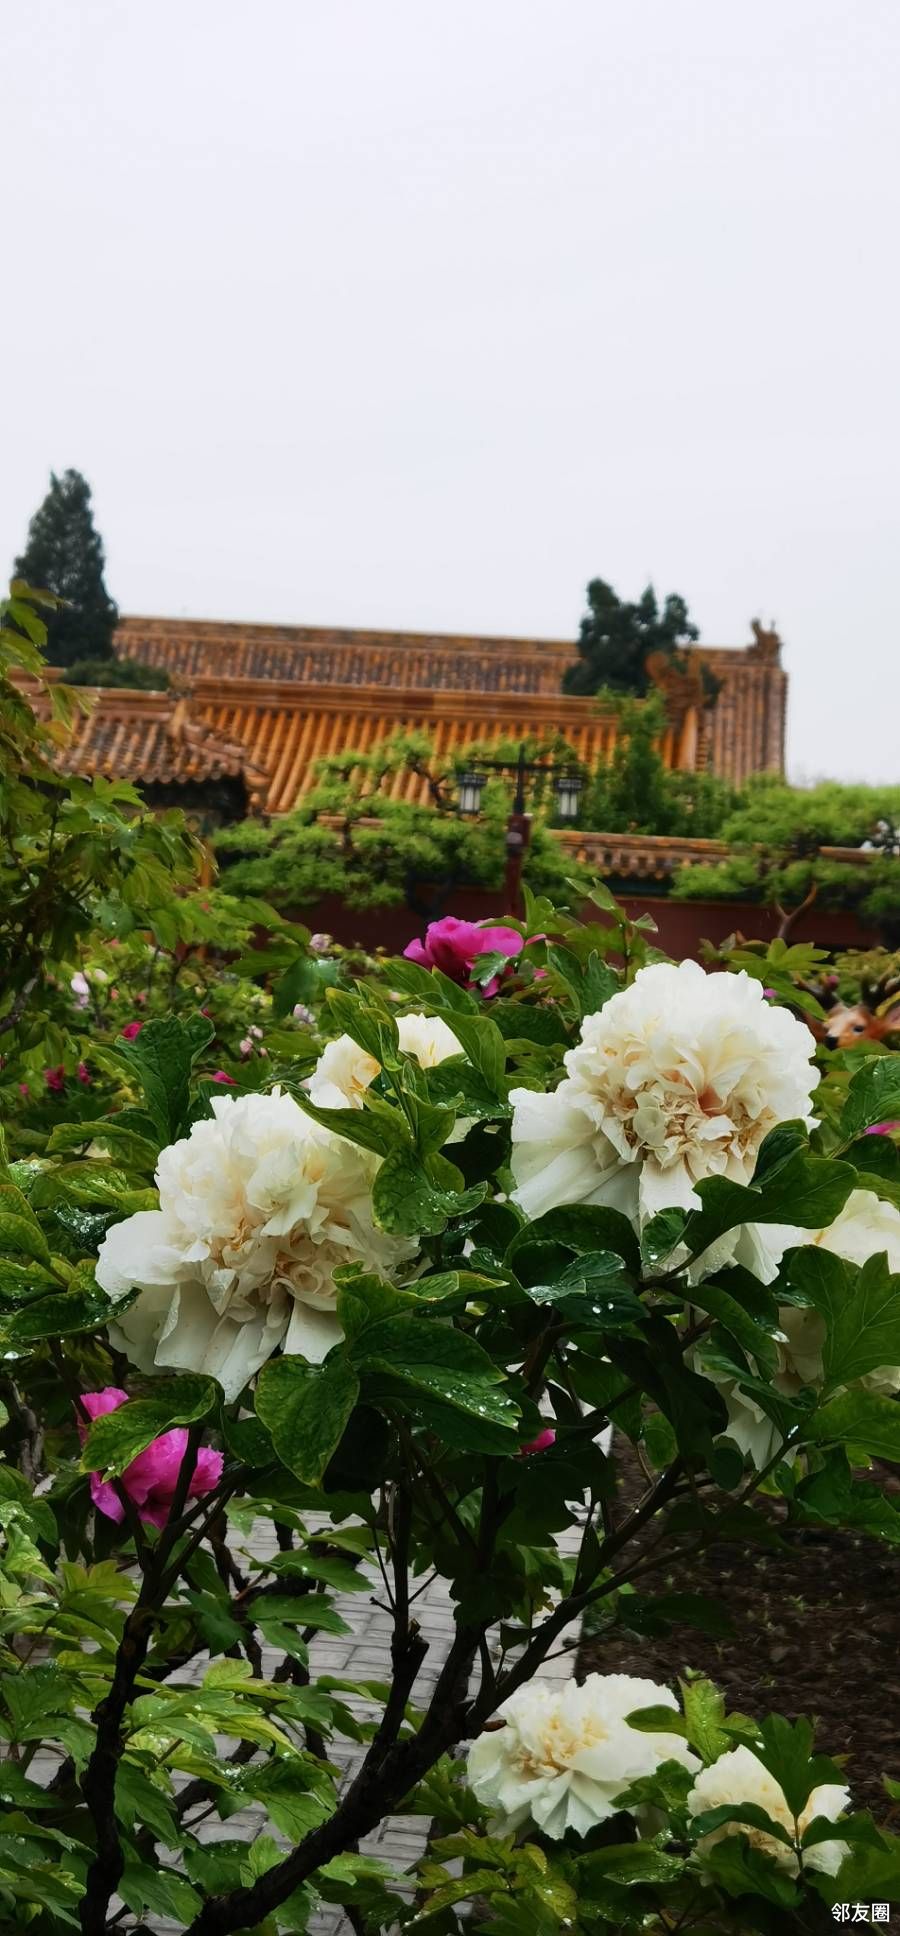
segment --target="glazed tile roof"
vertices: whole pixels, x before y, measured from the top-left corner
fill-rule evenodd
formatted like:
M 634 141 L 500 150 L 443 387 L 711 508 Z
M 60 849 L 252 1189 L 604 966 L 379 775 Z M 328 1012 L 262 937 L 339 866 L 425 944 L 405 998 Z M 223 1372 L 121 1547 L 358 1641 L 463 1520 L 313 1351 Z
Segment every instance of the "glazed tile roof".
M 439 759 L 459 755 L 475 743 L 564 737 L 575 758 L 591 769 L 611 753 L 617 736 L 617 718 L 592 700 L 566 696 L 516 695 L 502 703 L 496 695 L 482 695 L 477 703 L 462 692 L 403 691 L 378 687 L 347 690 L 335 686 L 301 687 L 268 681 L 235 680 L 227 682 L 200 678 L 193 685 L 192 707 L 220 734 L 243 743 L 252 762 L 268 771 L 267 811 L 274 813 L 289 811 L 316 782 L 314 764 L 320 757 L 354 751 L 369 753 L 395 733 L 427 732 Z M 427 782 L 414 774 L 400 772 L 393 782 L 393 797 L 427 801 Z M 669 765 L 694 763 L 683 757 L 681 740 L 672 729 L 665 734 L 661 750 Z
M 66 773 L 90 778 L 95 775 L 126 780 L 137 785 L 180 785 L 238 778 L 244 781 L 249 799 L 264 794 L 269 781 L 265 769 L 255 766 L 242 743 L 219 733 L 182 698 L 170 693 L 141 692 L 128 689 L 87 689 L 91 704 L 90 712 L 76 714 L 71 737 L 58 753 L 57 764 Z M 36 711 L 46 711 L 38 700 Z
M 142 784 L 171 784 L 243 776 L 253 810 L 276 814 L 290 811 L 316 782 L 315 761 L 326 755 L 370 753 L 395 733 L 427 732 L 439 759 L 461 755 L 471 745 L 564 737 L 576 759 L 590 769 L 613 752 L 618 728 L 616 716 L 590 699 L 519 695 L 505 704 L 485 694 L 476 705 L 466 694 L 357 688 L 352 695 L 336 686 L 308 687 L 269 681 L 198 679 L 190 695 L 111 689 L 91 690 L 92 708 L 87 717 L 77 717 L 71 739 L 58 757 L 62 770 L 88 776 L 96 772 Z M 689 729 L 665 733 L 660 748 L 669 765 L 693 765 Z M 427 781 L 414 773 L 399 772 L 392 783 L 394 797 L 428 801 Z
M 128 617 L 120 622 L 114 645 L 119 657 L 131 657 L 193 680 L 198 676 L 301 681 L 305 683 L 517 693 L 559 692 L 564 671 L 575 655 L 571 643 L 515 638 Z
M 338 689 L 350 715 L 374 692 L 386 695 L 435 695 L 482 696 L 486 706 L 529 699 L 545 701 L 548 731 L 560 704 L 563 674 L 576 655 L 569 641 L 219 622 L 204 620 L 127 617 L 120 623 L 115 642 L 118 653 L 167 670 L 195 687 L 216 687 L 224 703 L 240 682 L 263 681 L 279 691 Z M 720 683 L 720 693 L 697 738 L 696 757 L 708 762 L 714 772 L 739 785 L 757 771 L 783 771 L 787 685 L 777 634 L 758 627 L 756 642 L 745 648 L 692 647 L 689 655 L 709 666 Z

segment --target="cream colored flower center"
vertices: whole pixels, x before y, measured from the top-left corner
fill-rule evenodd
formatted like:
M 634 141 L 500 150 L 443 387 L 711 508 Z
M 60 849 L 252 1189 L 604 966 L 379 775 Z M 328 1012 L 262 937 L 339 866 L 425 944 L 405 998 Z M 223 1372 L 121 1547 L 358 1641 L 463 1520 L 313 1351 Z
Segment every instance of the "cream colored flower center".
M 596 1746 L 608 1738 L 609 1731 L 599 1716 L 590 1714 L 581 1718 L 576 1726 L 559 1714 L 548 1718 L 543 1731 L 543 1737 L 537 1750 L 521 1742 L 517 1758 L 525 1779 L 538 1779 L 567 1772 L 579 1751 Z
M 632 1057 L 600 1069 L 588 1086 L 607 1118 L 614 1119 L 625 1142 L 636 1155 L 648 1151 L 663 1168 L 702 1155 L 705 1167 L 715 1150 L 743 1161 L 754 1155 L 765 1135 L 776 1123 L 776 1114 L 771 1108 L 752 1107 L 736 1092 L 724 1099 L 711 1084 L 698 1091 L 685 1071 L 673 1067 L 647 1075 L 630 1067 Z

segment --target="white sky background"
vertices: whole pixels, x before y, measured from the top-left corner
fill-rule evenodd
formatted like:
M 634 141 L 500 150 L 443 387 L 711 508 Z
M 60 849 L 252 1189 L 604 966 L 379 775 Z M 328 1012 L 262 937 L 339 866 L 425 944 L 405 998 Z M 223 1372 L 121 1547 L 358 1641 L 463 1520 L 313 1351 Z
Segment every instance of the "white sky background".
M 6 457 L 0 472 L 0 530 L 11 559 L 54 468 L 80 467 L 92 482 L 112 592 L 125 612 L 574 637 L 590 575 L 634 597 L 647 581 L 684 593 L 708 643 L 745 643 L 752 614 L 775 618 L 786 642 L 793 774 L 900 780 L 900 663 L 897 592 L 900 305 L 900 5 L 889 0 L 377 0 L 6 0 L 0 13 L 6 222 L 2 355 Z

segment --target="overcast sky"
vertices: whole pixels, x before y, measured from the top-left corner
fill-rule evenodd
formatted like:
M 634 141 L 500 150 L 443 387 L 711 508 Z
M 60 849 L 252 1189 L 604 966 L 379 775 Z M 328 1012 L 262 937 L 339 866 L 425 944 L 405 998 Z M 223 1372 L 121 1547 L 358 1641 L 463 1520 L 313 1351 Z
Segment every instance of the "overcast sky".
M 574 637 L 590 575 L 634 597 L 647 581 L 684 593 L 708 643 L 746 643 L 753 614 L 778 622 L 791 679 L 790 754 L 795 776 L 900 779 L 900 658 L 897 611 L 900 286 L 900 4 L 889 0 L 377 0 L 5 0 L 2 12 L 7 219 L 2 321 L 5 431 L 0 526 L 11 559 L 54 468 L 80 467 L 93 485 L 112 592 L 125 612 Z

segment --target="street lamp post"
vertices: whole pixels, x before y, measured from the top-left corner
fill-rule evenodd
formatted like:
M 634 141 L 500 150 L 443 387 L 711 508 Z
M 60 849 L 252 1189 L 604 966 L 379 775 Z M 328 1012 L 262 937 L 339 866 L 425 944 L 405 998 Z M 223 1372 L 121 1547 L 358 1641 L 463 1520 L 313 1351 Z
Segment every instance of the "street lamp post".
M 487 770 L 515 775 L 515 793 L 506 828 L 506 857 L 505 894 L 506 910 L 515 915 L 519 912 L 521 877 L 531 835 L 531 817 L 526 808 L 526 779 L 533 774 L 547 775 L 555 783 L 557 811 L 560 819 L 573 822 L 578 816 L 582 783 L 577 767 L 527 761 L 524 742 L 515 761 L 484 759 L 460 775 L 458 805 L 460 813 L 468 817 L 476 817 L 480 810 L 482 793 L 488 775 Z

